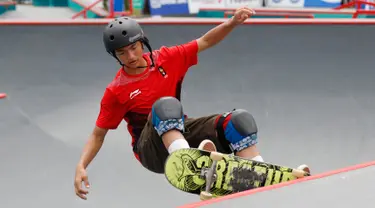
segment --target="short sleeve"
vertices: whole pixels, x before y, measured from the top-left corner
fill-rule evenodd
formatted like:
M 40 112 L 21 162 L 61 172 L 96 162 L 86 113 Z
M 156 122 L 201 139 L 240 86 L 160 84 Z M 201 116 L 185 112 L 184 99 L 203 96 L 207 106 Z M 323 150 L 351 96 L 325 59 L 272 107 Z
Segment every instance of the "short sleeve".
M 190 67 L 196 65 L 198 62 L 198 45 L 196 40 L 194 40 L 187 43 L 181 45 L 177 45 L 169 47 L 162 47 L 160 51 L 162 58 L 167 61 L 164 61 L 171 64 L 172 68 L 178 68 L 178 70 L 179 74 L 183 76 Z
M 126 108 L 123 104 L 119 103 L 117 97 L 108 89 L 106 89 L 106 90 L 101 101 L 100 107 L 100 111 L 96 122 L 96 125 L 101 128 L 108 129 L 116 129 L 123 119 L 126 112 Z

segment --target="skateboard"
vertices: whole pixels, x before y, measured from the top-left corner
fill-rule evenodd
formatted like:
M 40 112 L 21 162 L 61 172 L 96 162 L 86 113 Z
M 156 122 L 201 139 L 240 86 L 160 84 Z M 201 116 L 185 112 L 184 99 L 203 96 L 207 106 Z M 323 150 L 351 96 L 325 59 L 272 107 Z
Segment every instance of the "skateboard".
M 168 156 L 165 165 L 165 176 L 169 183 L 176 188 L 185 192 L 200 195 L 200 200 L 205 200 L 247 190 L 276 184 L 305 177 L 310 176 L 309 172 L 284 166 L 250 160 L 238 157 L 231 154 L 224 154 L 213 151 L 211 152 L 195 148 L 189 148 L 175 151 Z

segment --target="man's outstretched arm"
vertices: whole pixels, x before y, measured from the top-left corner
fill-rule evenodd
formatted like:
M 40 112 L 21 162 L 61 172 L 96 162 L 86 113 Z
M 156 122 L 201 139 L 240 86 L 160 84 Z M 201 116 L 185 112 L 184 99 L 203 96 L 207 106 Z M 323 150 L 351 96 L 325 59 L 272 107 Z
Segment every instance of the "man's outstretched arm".
M 83 199 L 87 199 L 86 195 L 88 194 L 89 182 L 86 170 L 87 167 L 95 157 L 101 148 L 108 129 L 98 128 L 100 127 L 95 127 L 86 144 L 82 153 L 80 160 L 77 165 L 76 168 L 75 180 L 74 183 L 76 195 Z M 86 189 L 82 189 L 82 182 L 83 182 Z
M 201 52 L 215 45 L 224 39 L 237 25 L 241 24 L 253 14 L 254 14 L 254 11 L 246 7 L 242 8 L 240 8 L 236 10 L 233 17 L 231 18 L 227 21 L 217 26 L 209 31 L 201 37 L 197 39 L 198 48 L 198 52 Z
M 95 157 L 99 151 L 104 141 L 104 139 L 108 131 L 108 129 L 106 129 L 100 128 L 96 126 L 93 131 L 88 140 L 83 150 L 78 166 L 82 166 L 85 170 L 87 167 Z

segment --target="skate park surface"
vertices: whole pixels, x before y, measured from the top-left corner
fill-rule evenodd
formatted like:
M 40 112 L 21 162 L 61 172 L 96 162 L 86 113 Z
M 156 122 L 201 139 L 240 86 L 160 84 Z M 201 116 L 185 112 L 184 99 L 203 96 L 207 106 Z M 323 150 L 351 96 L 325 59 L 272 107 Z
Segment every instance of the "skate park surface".
M 95 124 L 100 100 L 105 88 L 119 68 L 115 60 L 105 52 L 101 37 L 104 25 L 76 26 L 18 26 L 0 26 L 0 35 L 4 50 L 0 50 L 1 67 L 0 76 L 0 92 L 7 92 L 7 97 L 0 100 L 0 168 L 0 205 L 7 208 L 30 207 L 81 207 L 196 207 L 200 197 L 187 194 L 171 187 L 163 176 L 146 171 L 133 156 L 130 144 L 131 140 L 123 122 L 116 131 L 110 131 L 101 150 L 88 169 L 88 175 L 91 186 L 87 202 L 75 196 L 73 184 L 75 168 L 84 145 Z M 259 129 L 259 148 L 265 161 L 295 167 L 304 163 L 309 165 L 313 174 L 318 175 L 360 164 L 374 161 L 375 109 L 375 76 L 373 52 L 375 31 L 373 26 L 337 25 L 244 25 L 238 27 L 221 43 L 199 55 L 199 64 L 190 69 L 183 84 L 182 101 L 185 112 L 191 117 L 224 112 L 237 108 L 246 109 L 253 114 Z M 373 206 L 370 194 L 374 192 L 373 180 L 374 166 L 367 167 L 274 189 L 204 205 L 199 204 L 205 207 L 272 207 L 304 207 L 330 206 L 351 207 L 355 205 L 363 207 Z M 201 36 L 216 25 L 143 25 L 154 49 L 164 45 L 180 44 Z

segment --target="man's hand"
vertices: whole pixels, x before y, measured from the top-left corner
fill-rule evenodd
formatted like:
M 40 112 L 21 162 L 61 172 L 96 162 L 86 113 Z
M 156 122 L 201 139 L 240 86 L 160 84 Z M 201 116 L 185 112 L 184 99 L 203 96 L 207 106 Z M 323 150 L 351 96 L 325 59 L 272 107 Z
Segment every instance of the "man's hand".
M 75 192 L 77 196 L 85 200 L 87 200 L 86 194 L 87 196 L 88 192 L 89 184 L 87 173 L 86 170 L 82 167 L 81 166 L 77 166 L 76 170 L 75 179 L 74 186 L 75 184 Z M 84 182 L 84 184 L 87 189 L 83 189 L 82 186 L 82 182 Z
M 256 14 L 255 13 L 255 11 L 247 7 L 242 7 L 238 9 L 237 9 L 234 14 L 232 18 L 232 23 L 236 25 L 242 24 L 247 19 L 252 15 Z
M 94 158 L 99 151 L 104 141 L 105 136 L 108 131 L 108 129 L 104 129 L 96 126 L 94 129 L 92 134 L 91 134 L 89 139 L 85 146 L 79 162 L 77 166 L 76 167 L 76 171 L 74 181 L 74 183 L 76 195 L 83 199 L 87 199 L 86 195 L 89 194 L 87 190 L 82 188 L 82 183 L 83 181 L 85 186 L 88 190 L 89 186 L 88 178 L 87 176 L 86 169 L 90 163 Z

